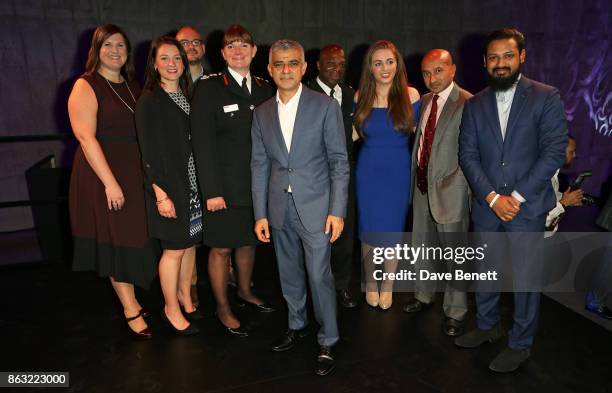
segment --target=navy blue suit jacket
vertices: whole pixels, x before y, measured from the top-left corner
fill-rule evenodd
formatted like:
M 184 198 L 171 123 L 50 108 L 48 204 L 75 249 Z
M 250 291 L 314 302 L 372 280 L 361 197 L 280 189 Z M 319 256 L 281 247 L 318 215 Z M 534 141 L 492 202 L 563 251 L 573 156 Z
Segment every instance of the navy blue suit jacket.
M 504 140 L 502 137 L 494 90 L 488 88 L 471 98 L 465 105 L 461 126 L 459 155 L 460 165 L 471 187 L 475 201 L 472 208 L 472 219 L 476 225 L 487 227 L 502 223 L 485 201 L 486 196 L 492 191 L 508 196 L 515 190 L 526 199 L 514 221 L 530 220 L 544 215 L 555 206 L 556 200 L 551 183 L 552 176 L 564 163 L 567 140 L 567 125 L 564 110 L 558 90 L 553 87 L 529 79 L 522 75 L 515 91 Z

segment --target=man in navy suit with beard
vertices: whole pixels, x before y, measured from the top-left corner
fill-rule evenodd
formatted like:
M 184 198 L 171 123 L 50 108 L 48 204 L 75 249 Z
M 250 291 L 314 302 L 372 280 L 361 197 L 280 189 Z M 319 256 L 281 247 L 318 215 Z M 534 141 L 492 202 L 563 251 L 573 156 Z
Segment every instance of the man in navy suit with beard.
M 460 165 L 473 192 L 472 217 L 475 232 L 544 232 L 546 215 L 557 203 L 550 179 L 564 163 L 567 140 L 567 124 L 558 89 L 527 78 L 520 72 L 526 56 L 524 35 L 517 30 L 508 28 L 495 31 L 487 37 L 484 49 L 484 59 L 489 87 L 476 95 L 466 103 L 462 120 L 459 153 Z M 540 301 L 540 292 L 522 292 L 518 289 L 514 293 L 513 326 L 509 333 L 508 347 L 493 360 L 488 368 L 497 372 L 512 372 L 530 356 L 530 349 L 537 326 Z M 499 292 L 476 292 L 478 328 L 455 340 L 457 347 L 474 348 L 486 342 L 501 338 L 503 334 L 499 321 Z M 531 278 L 536 260 L 530 258 L 525 250 L 529 249 L 525 243 L 511 248 L 512 268 L 515 288 Z M 524 239 L 533 239 L 533 235 L 525 234 Z

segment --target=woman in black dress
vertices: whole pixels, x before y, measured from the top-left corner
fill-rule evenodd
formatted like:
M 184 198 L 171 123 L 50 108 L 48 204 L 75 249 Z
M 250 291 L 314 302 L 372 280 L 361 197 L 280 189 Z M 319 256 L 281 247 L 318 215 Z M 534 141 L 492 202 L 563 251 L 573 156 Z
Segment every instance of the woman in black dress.
M 198 333 L 199 329 L 189 322 L 203 317 L 193 305 L 190 294 L 191 281 L 195 260 L 195 245 L 201 240 L 202 226 L 202 214 L 196 178 L 195 167 L 190 141 L 189 120 L 190 105 L 187 98 L 191 82 L 186 53 L 176 38 L 163 36 L 153 41 L 149 52 L 144 91 L 138 102 L 136 113 L 136 124 L 146 178 L 145 189 L 150 236 L 160 240 L 163 250 L 159 265 L 160 281 L 165 300 L 162 317 L 177 334 L 186 335 Z
M 134 284 L 147 289 L 156 274 L 156 257 L 155 249 L 147 234 L 142 172 L 134 122 L 134 112 L 140 89 L 137 82 L 132 79 L 132 72 L 130 43 L 123 31 L 115 25 L 107 24 L 98 27 L 94 32 L 86 66 L 86 72 L 75 82 L 68 101 L 68 111 L 73 131 L 80 144 L 75 154 L 70 184 L 69 203 L 71 225 L 74 241 L 74 257 L 73 269 L 77 271 L 95 270 L 101 276 L 108 277 L 123 307 L 123 312 L 134 337 L 141 339 L 152 338 L 151 332 L 144 318 L 145 314 L 135 295 Z
M 227 295 L 227 285 L 231 252 L 235 249 L 234 261 L 238 272 L 238 300 L 243 304 L 249 305 L 262 312 L 275 311 L 252 293 L 250 286 L 257 240 L 253 232 L 254 222 L 251 194 L 251 177 L 250 173 L 252 112 L 255 107 L 273 95 L 273 88 L 263 79 L 252 76 L 249 68 L 257 49 L 250 33 L 243 26 L 233 25 L 225 32 L 222 53 L 228 67 L 221 73 L 205 77 L 196 84 L 193 100 L 193 112 L 191 118 L 194 150 L 204 206 L 204 223 L 206 227 L 202 241 L 211 248 L 209 256 L 209 274 L 212 288 L 217 304 L 217 316 L 229 332 L 241 336 L 247 335 L 230 308 Z

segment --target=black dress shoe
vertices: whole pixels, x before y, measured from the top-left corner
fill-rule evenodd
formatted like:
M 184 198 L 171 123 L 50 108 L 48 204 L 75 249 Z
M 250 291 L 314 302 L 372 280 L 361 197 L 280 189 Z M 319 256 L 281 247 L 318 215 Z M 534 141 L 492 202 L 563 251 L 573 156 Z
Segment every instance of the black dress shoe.
M 171 322 L 167 316 L 164 310 L 161 311 L 162 318 L 173 333 L 179 336 L 189 336 L 194 335 L 200 333 L 200 330 L 192 323 L 189 324 L 188 327 L 182 330 L 176 328 Z
M 128 323 L 128 328 L 131 337 L 136 340 L 147 340 L 152 339 L 153 336 L 150 327 L 148 326 L 144 329 L 138 332 L 132 330 Z M 141 317 L 144 319 L 146 312 L 141 309 L 137 315 L 133 317 L 126 317 L 126 322 L 130 322 L 137 319 Z
M 530 349 L 516 350 L 507 347 L 490 363 L 489 368 L 491 370 L 500 373 L 507 373 L 516 371 L 522 363 L 530 357 Z
M 322 345 L 321 344 L 317 358 L 317 364 L 315 369 L 315 373 L 320 376 L 325 376 L 329 374 L 335 367 L 335 361 L 332 354 L 331 347 Z
M 492 343 L 500 339 L 505 335 L 499 324 L 488 330 L 482 330 L 477 328 L 459 337 L 455 338 L 454 342 L 457 347 L 470 349 L 478 347 L 487 342 Z
M 255 310 L 256 311 L 263 313 L 270 313 L 276 311 L 274 307 L 269 304 L 264 302 L 259 304 L 252 303 L 247 301 L 240 297 L 241 296 L 236 295 L 236 305 L 241 308 L 247 306 Z
M 286 351 L 294 347 L 297 341 L 307 336 L 309 333 L 308 326 L 298 330 L 289 329 L 283 333 L 282 337 L 279 338 L 272 346 L 272 350 L 276 352 L 281 352 Z
M 463 321 L 457 320 L 450 317 L 446 317 L 443 324 L 442 328 L 445 335 L 453 337 L 459 336 L 463 334 L 464 330 Z
M 350 291 L 347 289 L 339 291 L 338 290 L 337 296 L 338 300 L 342 307 L 347 308 L 355 308 L 358 304 L 356 300 L 352 297 Z
M 404 312 L 409 313 L 416 313 L 422 311 L 422 310 L 427 308 L 431 304 L 427 303 L 424 303 L 415 298 L 414 298 L 406 304 L 403 309 Z
M 216 313 L 215 312 L 215 316 L 218 322 L 229 335 L 234 336 L 241 338 L 248 337 L 249 335 L 247 331 L 241 326 L 240 326 L 236 328 L 231 328 L 225 325 L 220 319 Z
M 595 314 L 605 319 L 612 320 L 612 309 L 605 305 L 595 305 L 587 304 L 585 308 L 586 310 Z

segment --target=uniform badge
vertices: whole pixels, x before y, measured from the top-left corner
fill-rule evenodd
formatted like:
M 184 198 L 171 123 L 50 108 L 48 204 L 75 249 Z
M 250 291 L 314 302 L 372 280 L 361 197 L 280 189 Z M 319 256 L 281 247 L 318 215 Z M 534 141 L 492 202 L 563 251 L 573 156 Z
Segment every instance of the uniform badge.
M 239 110 L 238 104 L 230 104 L 232 105 L 227 105 L 223 106 L 223 109 L 224 113 L 229 113 L 234 112 Z

